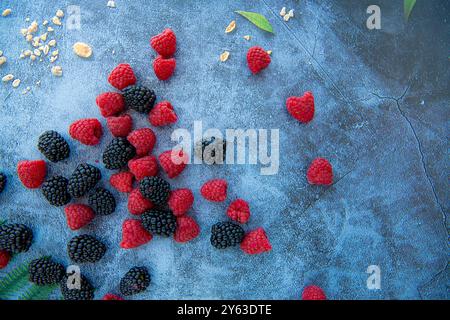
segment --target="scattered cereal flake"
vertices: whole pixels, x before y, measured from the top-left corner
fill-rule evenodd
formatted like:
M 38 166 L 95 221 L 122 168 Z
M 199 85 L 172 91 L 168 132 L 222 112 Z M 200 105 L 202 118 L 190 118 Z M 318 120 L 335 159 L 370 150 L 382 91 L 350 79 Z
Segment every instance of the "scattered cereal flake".
M 236 21 L 234 20 L 232 21 L 231 21 L 229 25 L 226 27 L 225 32 L 226 33 L 231 33 L 236 27 Z
M 44 26 L 48 25 L 49 21 L 48 23 L 48 20 L 44 20 L 42 24 Z
M 56 66 L 52 67 L 51 71 L 53 75 L 58 77 L 62 76 L 62 67 L 60 66 Z
M 116 8 L 116 6 L 115 1 L 111 0 L 109 0 L 107 3 L 107 7 L 112 8 Z
M 52 23 L 58 26 L 61 26 L 62 24 L 60 19 L 58 18 L 60 17 L 54 16 L 52 19 Z
M 32 51 L 28 49 L 23 52 L 24 56 L 28 57 L 29 56 L 32 54 Z
M 32 36 L 31 34 L 27 34 L 26 36 L 26 40 L 27 42 L 31 42 L 33 37 Z
M 20 31 L 23 36 L 26 36 L 28 31 L 26 28 L 22 28 L 21 31 Z
M 40 56 L 41 55 L 41 51 L 38 49 L 34 49 L 33 53 L 35 54 L 33 55 Z
M 51 64 L 52 63 L 58 59 L 58 55 L 54 55 L 56 56 L 52 56 L 50 59 Z
M 64 16 L 64 12 L 60 9 L 59 8 L 56 12 L 56 17 L 61 18 L 65 17 Z
M 2 16 L 5 17 L 11 14 L 12 10 L 11 12 L 11 9 L 7 8 L 9 9 L 5 9 L 2 13 Z
M 272 50 L 268 50 L 267 52 L 266 50 L 267 54 L 271 55 L 272 54 Z
M 30 56 L 30 60 L 33 61 L 37 60 L 36 59 L 36 55 L 35 54 L 31 54 Z
M 283 18 L 283 20 L 287 22 L 288 20 L 289 22 L 290 16 L 291 15 L 286 14 Z
M 13 88 L 17 88 L 20 84 L 21 80 L 19 79 L 15 79 L 12 83 Z
M 88 58 L 92 55 L 92 51 L 91 47 L 87 44 L 82 42 L 76 42 L 73 46 L 73 50 L 75 54 L 79 56 L 84 58 Z
M 220 61 L 222 62 L 226 62 L 224 61 L 228 60 L 230 53 L 231 52 L 225 51 L 220 55 Z
M 250 35 L 244 35 L 243 38 L 248 41 L 252 38 L 251 37 Z
M 4 51 L 0 50 L 0 57 L 3 56 L 3 52 Z
M 40 86 L 41 84 L 41 80 L 39 80 L 36 82 L 36 86 Z
M 33 21 L 30 25 L 27 30 L 28 34 L 30 34 L 35 33 L 38 29 L 38 25 L 37 21 Z
M 25 21 L 28 22 L 30 21 L 30 18 L 28 17 L 26 17 Z
M 19 56 L 19 59 L 24 59 L 25 57 L 25 56 L 22 52 Z
M 57 56 L 59 54 L 59 50 L 57 49 L 52 52 L 52 56 Z
M 280 16 L 284 17 L 286 14 L 286 7 L 282 7 L 281 11 L 280 12 Z
M 54 31 L 54 27 L 53 29 L 50 25 L 47 29 L 48 32 L 53 32 Z
M 39 47 L 40 46 L 40 42 L 34 41 L 33 40 L 32 46 L 35 47 Z
M 0 66 L 4 64 L 5 62 L 6 64 L 7 58 L 5 56 L 0 56 Z
M 54 47 L 56 44 L 56 40 L 53 39 L 49 41 L 48 44 L 50 47 Z
M 47 45 L 45 45 L 43 49 L 44 56 L 45 54 L 46 56 L 49 52 L 50 47 Z
M 14 80 L 14 78 L 13 74 L 9 74 L 5 75 L 2 79 L 3 82 L 8 82 L 12 80 L 13 78 Z
M 31 89 L 29 86 L 25 88 L 22 92 L 23 95 L 27 94 Z
M 291 18 L 295 17 L 294 16 L 294 9 L 290 9 L 292 10 L 289 10 L 288 14 L 290 17 Z
M 45 42 L 47 39 L 48 33 L 47 32 L 43 34 L 40 36 L 40 39 Z

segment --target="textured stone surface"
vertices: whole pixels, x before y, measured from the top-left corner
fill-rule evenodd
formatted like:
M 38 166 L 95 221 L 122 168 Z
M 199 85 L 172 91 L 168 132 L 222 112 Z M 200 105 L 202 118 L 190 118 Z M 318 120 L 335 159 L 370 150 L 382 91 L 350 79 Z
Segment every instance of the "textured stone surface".
M 195 203 L 191 213 L 199 222 L 202 234 L 194 242 L 183 245 L 157 237 L 143 247 L 129 251 L 119 249 L 122 220 L 130 217 L 126 209 L 126 196 L 115 193 L 119 206 L 113 216 L 99 217 L 81 232 L 98 235 L 110 248 L 97 265 L 82 265 L 82 270 L 97 289 L 97 299 L 107 292 L 118 293 L 119 278 L 132 266 L 147 265 L 152 275 L 151 289 L 135 298 L 144 299 L 225 298 L 298 299 L 304 286 L 312 283 L 322 286 L 330 299 L 390 299 L 449 298 L 448 240 L 446 214 L 450 208 L 448 180 L 449 75 L 448 1 L 418 1 L 409 22 L 404 23 L 401 1 L 379 1 L 382 12 L 382 30 L 368 31 L 365 26 L 367 6 L 373 1 L 230 1 L 222 2 L 192 1 L 116 1 L 117 9 L 106 8 L 106 1 L 78 1 L 81 11 L 81 30 L 68 30 L 66 25 L 57 35 L 63 78 L 53 78 L 47 63 L 30 66 L 29 62 L 15 59 L 26 45 L 18 30 L 26 26 L 25 17 L 41 20 L 53 17 L 56 8 L 45 1 L 21 2 L 1 1 L 1 9 L 12 7 L 13 15 L 0 19 L 0 48 L 9 59 L 0 69 L 2 75 L 12 73 L 22 80 L 21 88 L 14 90 L 8 85 L 0 84 L 0 167 L 9 177 L 8 187 L 0 197 L 0 219 L 28 224 L 34 229 L 36 239 L 31 251 L 17 256 L 7 269 L 0 271 L 0 276 L 19 263 L 45 254 L 69 265 L 65 243 L 76 234 L 67 228 L 62 209 L 48 206 L 39 191 L 25 190 L 15 176 L 15 165 L 19 160 L 41 158 L 36 146 L 39 133 L 50 129 L 59 130 L 69 141 L 73 153 L 67 161 L 50 165 L 50 174 L 68 175 L 80 161 L 95 163 L 112 136 L 105 134 L 100 147 L 87 147 L 69 139 L 67 131 L 70 122 L 83 117 L 97 117 L 105 124 L 95 104 L 95 95 L 110 89 L 106 80 L 107 74 L 118 62 L 130 62 L 140 81 L 156 91 L 159 100 L 166 99 L 173 103 L 180 120 L 174 127 L 157 128 L 157 154 L 171 147 L 170 134 L 174 128 L 192 128 L 194 120 L 202 120 L 205 128 L 280 128 L 280 173 L 273 176 L 260 176 L 258 165 L 190 166 L 171 183 L 175 187 L 190 187 L 194 191 Z M 214 250 L 209 243 L 209 227 L 224 218 L 227 204 L 237 196 L 248 200 L 253 214 L 246 230 L 261 226 L 265 228 L 273 246 L 272 253 L 246 257 L 238 248 L 222 251 Z M 157 81 L 150 66 L 154 53 L 147 44 L 150 37 L 170 25 L 178 37 L 177 66 L 175 76 L 168 82 Z M 314 91 L 316 100 L 316 116 L 309 125 L 300 125 L 285 112 L 284 101 L 290 95 L 299 95 L 308 90 Z M 328 188 L 308 186 L 304 175 L 309 162 L 317 156 L 327 157 L 334 166 L 336 183 Z M 220 204 L 207 203 L 198 192 L 203 182 L 213 177 L 223 177 L 229 180 L 229 200 Z M 258 45 L 273 51 L 271 67 L 254 77 L 246 67 L 245 56 L 247 47 Z M 275 28 L 275 35 L 266 34 L 235 14 L 234 10 L 257 11 L 267 16 Z M 381 266 L 381 290 L 368 290 L 366 268 L 372 264 Z M 89 43 L 94 51 L 92 59 L 84 60 L 72 54 L 71 46 L 78 41 Z M 278 14 L 282 6 L 296 9 L 296 17 L 285 24 Z M 134 113 L 135 127 L 149 126 L 144 116 Z M 225 34 L 224 29 L 232 19 L 237 19 L 237 29 L 231 34 Z M 232 53 L 227 63 L 219 63 L 218 55 L 227 49 Z M 109 174 L 99 162 L 104 178 L 102 184 L 106 186 Z M 33 87 L 28 95 L 20 95 L 25 86 Z M 241 37 L 247 34 L 253 37 L 248 43 Z M 62 10 L 72 2 L 60 1 Z M 37 80 L 43 81 L 40 88 L 33 86 Z

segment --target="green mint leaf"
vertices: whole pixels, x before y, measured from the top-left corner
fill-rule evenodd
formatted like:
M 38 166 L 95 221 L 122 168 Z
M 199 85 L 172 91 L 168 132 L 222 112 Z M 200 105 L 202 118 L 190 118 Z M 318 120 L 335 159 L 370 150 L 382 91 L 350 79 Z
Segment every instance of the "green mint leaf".
M 269 21 L 262 15 L 257 13 L 244 11 L 234 11 L 244 17 L 259 28 L 263 30 L 268 32 L 273 33 L 273 28 Z
M 404 0 L 404 11 L 405 19 L 408 20 L 411 13 L 416 3 L 416 0 Z

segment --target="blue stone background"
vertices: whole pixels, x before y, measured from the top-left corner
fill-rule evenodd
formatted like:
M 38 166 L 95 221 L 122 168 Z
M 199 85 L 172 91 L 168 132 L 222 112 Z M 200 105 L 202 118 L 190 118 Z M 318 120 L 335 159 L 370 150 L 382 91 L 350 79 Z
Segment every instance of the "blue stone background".
M 35 232 L 35 241 L 30 251 L 16 256 L 8 267 L 0 272 L 0 277 L 22 262 L 47 254 L 68 266 L 66 242 L 77 233 L 95 234 L 110 248 L 103 259 L 95 265 L 81 265 L 82 271 L 97 288 L 96 299 L 108 292 L 118 293 L 118 280 L 132 265 L 146 265 L 152 274 L 151 288 L 133 299 L 299 299 L 304 285 L 316 284 L 322 287 L 330 299 L 449 299 L 448 237 L 449 185 L 448 137 L 449 119 L 449 1 L 418 1 L 408 23 L 403 20 L 403 1 L 310 1 L 141 1 L 116 0 L 117 9 L 106 8 L 106 1 L 22 1 L 2 0 L 0 9 L 10 8 L 14 11 L 10 17 L 0 17 L 0 48 L 10 60 L 0 68 L 1 76 L 11 72 L 23 82 L 15 91 L 10 85 L 0 84 L 0 168 L 8 175 L 8 187 L 0 197 L 0 218 L 29 225 Z M 115 215 L 97 218 L 81 232 L 71 232 L 66 225 L 63 209 L 49 206 L 38 190 L 30 191 L 22 187 L 14 172 L 18 160 L 42 158 L 36 147 L 39 133 L 54 128 L 68 139 L 73 153 L 67 161 L 49 165 L 49 174 L 69 175 L 77 163 L 101 160 L 101 151 L 111 139 L 106 129 L 100 147 L 88 147 L 71 140 L 67 133 L 69 124 L 78 118 L 97 117 L 105 124 L 95 104 L 95 96 L 111 88 L 106 80 L 109 72 L 120 62 L 129 62 L 136 72 L 140 82 L 154 89 L 160 99 L 171 100 L 180 119 L 174 126 L 154 129 L 158 137 L 156 155 L 174 146 L 169 137 L 174 128 L 192 128 L 194 120 L 202 120 L 205 128 L 280 128 L 280 172 L 275 176 L 261 176 L 258 165 L 190 166 L 172 182 L 173 187 L 190 187 L 195 193 L 195 203 L 190 213 L 198 220 L 202 235 L 186 245 L 157 237 L 146 245 L 128 252 L 119 248 L 122 220 L 131 217 L 126 210 L 126 195 L 115 193 L 119 203 Z M 61 65 L 64 73 L 62 79 L 51 76 L 49 63 L 31 63 L 16 58 L 27 45 L 18 30 L 28 25 L 24 17 L 41 21 L 52 17 L 58 7 L 66 11 L 67 5 L 79 5 L 81 10 L 81 30 L 70 30 L 64 25 L 56 37 L 61 54 L 56 64 Z M 239 248 L 215 251 L 209 243 L 209 227 L 224 218 L 227 205 L 236 197 L 247 199 L 251 207 L 252 217 L 245 230 L 264 227 L 273 246 L 272 252 L 255 256 L 244 255 Z M 167 82 L 157 81 L 150 63 L 155 55 L 148 45 L 149 37 L 170 26 L 178 37 L 176 74 Z M 311 123 L 303 125 L 290 118 L 283 105 L 289 95 L 300 95 L 307 90 L 314 91 L 317 114 Z M 327 157 L 334 166 L 335 182 L 330 188 L 309 186 L 304 178 L 308 164 L 317 156 Z M 218 176 L 229 181 L 229 196 L 226 202 L 218 204 L 209 203 L 200 197 L 199 189 L 203 182 Z M 248 47 L 258 45 L 273 51 L 271 67 L 254 77 L 246 67 L 245 55 Z M 265 15 L 274 26 L 275 35 L 265 33 L 235 14 L 235 10 L 255 11 Z M 366 28 L 366 8 L 375 2 L 382 8 L 382 29 L 370 31 Z M 367 290 L 368 265 L 379 265 L 381 269 L 381 290 Z M 75 57 L 71 48 L 75 41 L 89 42 L 95 52 L 88 61 Z M 278 14 L 282 6 L 295 9 L 295 18 L 285 23 Z M 134 113 L 135 127 L 150 126 L 144 117 Z M 232 34 L 224 34 L 224 28 L 235 18 L 238 27 Z M 220 63 L 217 56 L 225 50 L 232 52 L 227 63 Z M 102 168 L 104 186 L 111 174 Z M 30 94 L 20 94 L 27 85 L 32 87 Z M 248 43 L 242 38 L 246 33 L 253 37 Z M 43 81 L 40 88 L 33 84 L 38 80 Z

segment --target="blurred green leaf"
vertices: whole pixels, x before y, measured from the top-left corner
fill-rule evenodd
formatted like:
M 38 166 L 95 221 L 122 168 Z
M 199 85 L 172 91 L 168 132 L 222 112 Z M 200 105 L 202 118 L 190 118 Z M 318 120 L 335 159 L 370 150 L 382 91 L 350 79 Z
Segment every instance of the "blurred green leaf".
M 416 3 L 416 0 L 404 0 L 404 11 L 405 19 L 408 20 L 411 13 Z
M 259 28 L 263 30 L 268 32 L 273 33 L 273 28 L 269 21 L 262 15 L 257 13 L 244 11 L 234 11 L 244 17 Z

